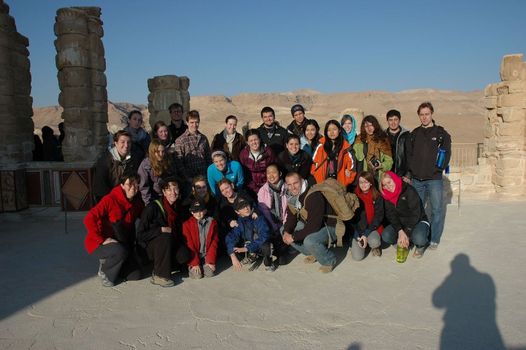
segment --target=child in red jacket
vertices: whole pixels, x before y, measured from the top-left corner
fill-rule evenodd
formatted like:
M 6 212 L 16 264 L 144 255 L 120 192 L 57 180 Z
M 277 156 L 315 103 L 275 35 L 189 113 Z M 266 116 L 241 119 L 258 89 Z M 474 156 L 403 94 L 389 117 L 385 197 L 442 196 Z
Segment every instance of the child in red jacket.
M 183 223 L 182 233 L 186 241 L 187 246 L 191 253 L 191 258 L 189 262 L 189 276 L 193 279 L 199 279 L 203 277 L 210 277 L 214 276 L 216 268 L 216 263 L 218 240 L 218 234 L 217 223 L 215 219 L 207 215 L 206 204 L 201 200 L 194 200 L 191 204 L 189 209 L 192 215 L 188 220 Z

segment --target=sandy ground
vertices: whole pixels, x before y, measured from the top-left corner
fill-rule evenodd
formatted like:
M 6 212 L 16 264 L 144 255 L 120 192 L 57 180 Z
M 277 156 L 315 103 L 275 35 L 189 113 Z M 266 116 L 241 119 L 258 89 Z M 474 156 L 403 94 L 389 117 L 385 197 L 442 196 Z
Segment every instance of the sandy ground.
M 405 264 L 395 263 L 395 248 L 387 248 L 381 258 L 369 256 L 362 262 L 353 262 L 347 249 L 338 249 L 339 264 L 333 272 L 326 275 L 319 273 L 316 265 L 304 265 L 300 256 L 272 273 L 263 270 L 237 273 L 224 261 L 218 277 L 196 281 L 176 276 L 177 285 L 173 288 L 163 288 L 149 284 L 149 279 L 125 283 L 112 288 L 102 288 L 96 274 L 98 263 L 83 250 L 83 213 L 73 213 L 68 218 L 69 234 L 64 233 L 64 215 L 55 208 L 34 208 L 20 213 L 0 214 L 0 349 L 282 349 L 433 349 L 441 347 L 447 349 L 498 349 L 499 333 L 507 348 L 526 349 L 526 281 L 524 277 L 526 238 L 524 234 L 526 201 L 506 202 L 464 200 L 460 216 L 456 205 L 449 205 L 443 241 L 437 251 L 427 251 L 421 260 L 409 258 Z

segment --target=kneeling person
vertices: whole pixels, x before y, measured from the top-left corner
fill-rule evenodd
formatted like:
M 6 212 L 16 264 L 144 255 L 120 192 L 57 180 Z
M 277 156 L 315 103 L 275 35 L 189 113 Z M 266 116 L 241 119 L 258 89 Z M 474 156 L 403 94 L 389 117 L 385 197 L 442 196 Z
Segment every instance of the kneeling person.
M 192 215 L 189 219 L 184 222 L 182 232 L 187 246 L 190 251 L 190 260 L 188 264 L 189 268 L 189 276 L 194 279 L 199 279 L 203 277 L 213 277 L 216 269 L 216 261 L 218 242 L 218 230 L 216 220 L 207 214 L 207 210 L 204 201 L 197 199 L 190 204 L 189 210 Z
M 270 236 L 269 228 L 263 216 L 254 213 L 250 203 L 246 198 L 238 197 L 234 204 L 234 208 L 238 216 L 237 224 L 227 235 L 225 239 L 227 250 L 235 270 L 239 271 L 242 269 L 242 265 L 238 258 L 237 254 L 244 254 L 248 259 L 248 256 L 263 255 L 263 262 L 267 270 L 272 271 L 276 268 L 272 263 Z
M 180 231 L 180 225 L 179 210 L 176 203 L 179 195 L 179 186 L 177 182 L 174 178 L 167 178 L 160 181 L 159 185 L 162 191 L 162 198 L 149 203 L 142 213 L 137 233 L 137 240 L 140 246 L 146 249 L 147 254 L 149 258 L 154 263 L 151 283 L 166 287 L 171 287 L 175 285 L 171 277 L 173 259 L 180 265 L 186 264 L 190 258 L 190 254 L 182 238 Z
M 291 246 L 303 254 L 307 256 L 304 261 L 307 263 L 313 263 L 317 261 L 321 264 L 320 271 L 326 273 L 332 271 L 336 263 L 336 256 L 327 246 L 337 239 L 335 230 L 336 220 L 324 217 L 333 210 L 321 192 L 316 192 L 308 193 L 308 183 L 298 173 L 292 172 L 286 175 L 285 181 L 287 185 L 289 194 L 287 213 L 287 218 L 284 227 L 283 242 Z

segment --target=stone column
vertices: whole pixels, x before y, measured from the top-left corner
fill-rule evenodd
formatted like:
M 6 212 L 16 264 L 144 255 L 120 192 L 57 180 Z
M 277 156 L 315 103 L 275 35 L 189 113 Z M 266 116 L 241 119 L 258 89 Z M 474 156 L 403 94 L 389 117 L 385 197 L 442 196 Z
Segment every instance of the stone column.
M 149 121 L 150 125 L 152 128 L 157 121 L 162 120 L 169 125 L 170 121 L 170 117 L 168 107 L 173 103 L 180 103 L 183 107 L 184 117 L 190 108 L 190 95 L 188 90 L 190 82 L 189 78 L 185 76 L 179 77 L 175 75 L 165 75 L 148 79 L 148 88 L 150 92 L 148 96 L 148 109 L 150 114 Z
M 32 119 L 33 112 L 32 107 L 30 66 L 28 46 L 29 42 L 27 38 L 17 32 L 15 21 L 13 17 L 9 15 L 9 6 L 0 0 L 0 164 L 5 165 L 32 161 L 33 139 L 34 125 Z
M 484 151 L 481 164 L 490 168 L 492 173 L 491 180 L 495 187 L 495 191 L 504 195 L 526 195 L 526 65 L 521 54 L 503 56 L 500 71 L 501 82 L 488 85 L 485 90 L 485 106 L 487 110 L 487 117 L 484 135 Z
M 68 162 L 81 161 L 95 161 L 100 153 L 105 149 L 107 142 L 108 103 L 107 98 L 105 69 L 104 48 L 102 41 L 103 32 L 100 7 L 73 7 L 71 8 L 62 8 L 57 11 L 56 21 L 54 29 L 56 37 L 55 44 L 57 53 L 56 62 L 60 92 L 59 103 L 64 109 L 62 116 L 64 123 L 66 136 L 63 145 L 64 160 Z

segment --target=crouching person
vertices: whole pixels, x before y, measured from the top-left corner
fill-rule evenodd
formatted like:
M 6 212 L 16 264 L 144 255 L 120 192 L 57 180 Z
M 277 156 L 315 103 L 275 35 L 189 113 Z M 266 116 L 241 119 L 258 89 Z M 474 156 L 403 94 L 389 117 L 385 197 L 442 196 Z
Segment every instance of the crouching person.
M 238 220 L 233 228 L 227 235 L 225 239 L 228 254 L 236 271 L 242 271 L 242 263 L 247 264 L 255 261 L 258 255 L 263 256 L 263 262 L 267 271 L 274 271 L 276 267 L 272 262 L 270 238 L 269 228 L 263 216 L 255 214 L 249 200 L 239 196 L 234 203 L 234 208 L 238 216 Z M 240 256 L 244 256 L 243 261 L 238 260 Z
M 179 208 L 177 208 L 177 201 L 179 194 L 179 187 L 177 182 L 174 178 L 160 179 L 159 185 L 162 191 L 162 198 L 149 203 L 142 213 L 137 233 L 138 244 L 145 248 L 149 259 L 153 261 L 153 269 L 151 283 L 159 285 L 163 287 L 170 287 L 174 286 L 174 282 L 171 277 L 172 267 L 175 263 L 182 265 L 186 264 L 189 260 L 190 254 L 185 244 L 180 231 L 180 227 Z
M 302 178 L 298 173 L 291 172 L 284 178 L 288 188 L 289 195 L 287 211 L 287 218 L 284 227 L 283 242 L 291 246 L 306 256 L 304 263 L 313 263 L 317 261 L 321 264 L 320 271 L 324 273 L 331 272 L 336 264 L 336 255 L 327 247 L 337 239 L 335 229 L 336 220 L 330 219 L 326 221 L 325 217 L 332 209 L 321 192 L 313 192 L 309 194 L 307 181 Z
M 140 216 L 143 206 L 141 199 L 137 196 L 139 179 L 138 175 L 131 172 L 125 172 L 119 179 L 119 184 L 100 200 L 98 204 L 89 211 L 84 220 L 84 224 L 88 232 L 85 238 L 84 244 L 87 251 L 99 260 L 99 275 L 102 281 L 102 285 L 106 287 L 113 287 L 119 277 L 129 280 L 140 280 L 140 272 L 139 267 L 134 258 L 133 251 L 135 240 L 135 220 Z
M 216 262 L 218 242 L 218 229 L 216 220 L 207 214 L 206 204 L 203 200 L 197 199 L 190 203 L 189 211 L 193 216 L 184 222 L 182 230 L 183 235 L 190 253 L 190 260 L 188 264 L 189 268 L 189 276 L 194 279 L 199 279 L 203 277 L 210 277 L 214 276 L 216 268 Z

